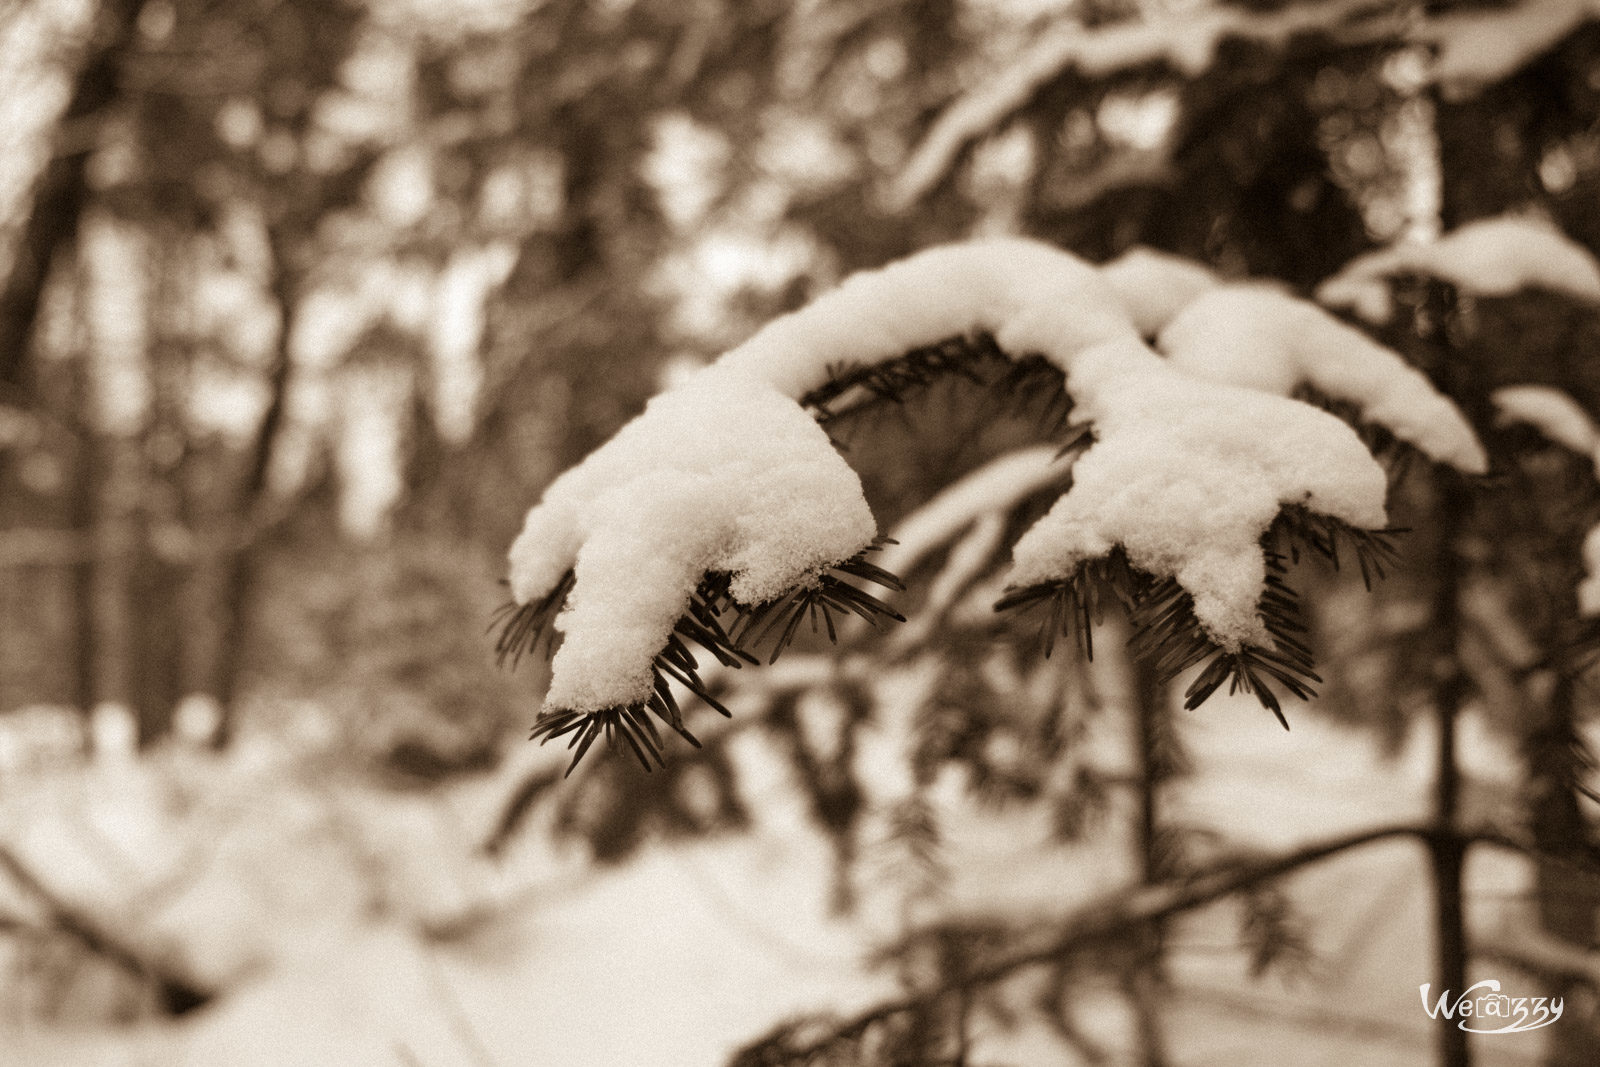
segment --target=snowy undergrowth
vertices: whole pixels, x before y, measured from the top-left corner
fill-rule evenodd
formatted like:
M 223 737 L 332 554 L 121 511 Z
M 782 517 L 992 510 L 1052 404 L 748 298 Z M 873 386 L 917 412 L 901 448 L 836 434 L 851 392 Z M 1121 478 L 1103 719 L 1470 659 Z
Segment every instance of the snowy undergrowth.
M 218 1003 L 192 1016 L 125 1029 L 9 1024 L 0 1035 L 0 1063 L 82 1065 L 472 1064 L 626 1064 L 710 1064 L 796 1010 L 854 1010 L 894 993 L 892 977 L 863 961 L 909 917 L 926 922 L 969 915 L 1053 916 L 1112 891 L 1132 875 L 1133 853 L 1115 832 L 1060 846 L 1036 810 L 994 810 L 974 803 L 952 767 L 934 784 L 949 878 L 939 894 L 907 912 L 878 815 L 905 795 L 904 756 L 925 677 L 862 660 L 856 668 L 879 689 L 881 711 L 856 755 L 875 815 L 863 830 L 873 869 L 884 875 L 848 921 L 827 915 L 829 858 L 780 755 L 754 731 L 740 738 L 741 785 L 757 823 L 740 838 L 652 849 L 637 862 L 603 875 L 583 874 L 541 835 L 531 833 L 498 873 L 470 865 L 456 826 L 476 827 L 529 767 L 556 762 L 551 752 L 525 748 L 496 773 L 430 794 L 393 794 L 346 781 L 333 788 L 316 757 L 253 745 L 223 757 L 173 751 L 138 760 L 8 777 L 0 794 L 6 827 L 62 894 L 117 922 L 130 941 L 179 945 L 198 973 L 221 984 Z M 1358 1000 L 1364 1012 L 1416 1031 L 1407 1053 L 1427 1048 L 1427 1029 L 1415 1006 L 1416 982 L 1427 978 L 1420 893 L 1408 888 L 1404 912 L 1390 907 L 1354 921 L 1347 904 L 1356 888 L 1415 886 L 1412 858 L 1347 858 L 1296 883 L 1296 899 L 1314 916 L 1318 948 L 1335 963 L 1360 948 L 1364 966 L 1353 976 L 1329 967 L 1290 989 L 1249 981 L 1242 964 L 1204 948 L 1234 936 L 1228 912 L 1193 918 L 1175 945 L 1178 1008 L 1223 992 L 1239 999 L 1242 1014 L 1198 1011 L 1174 1018 L 1174 1038 L 1188 1049 L 1233 1040 L 1232 1062 L 1249 1062 L 1242 1050 L 1274 1047 L 1301 1007 Z M 1180 720 L 1199 765 L 1179 791 L 1180 811 L 1207 825 L 1224 816 L 1234 840 L 1276 849 L 1371 819 L 1410 818 L 1425 807 L 1432 746 L 1417 736 L 1399 763 L 1382 762 L 1366 736 L 1309 720 L 1292 735 L 1262 732 L 1250 708 L 1229 706 Z M 1127 773 L 1126 714 L 1109 708 L 1077 754 L 1110 774 Z M 1086 973 L 1077 1014 L 1117 1049 L 1128 1040 L 1117 1001 Z M 477 886 L 489 911 L 473 936 L 444 938 L 426 929 L 464 905 L 458 883 Z M 1513 759 L 1497 749 L 1496 764 L 1469 758 L 1494 742 L 1469 722 L 1463 740 L 1469 775 L 1502 778 Z M 1394 1062 L 1395 1049 L 1358 1031 L 1340 1039 L 1367 1055 L 1319 1062 Z M 1008 1042 L 1039 1033 L 1030 1025 L 1011 1035 L 985 1032 L 980 1051 L 992 1060 Z M 1075 1062 L 1052 1041 L 1028 1062 Z M 154 909 L 144 886 L 170 886 Z M 756 678 L 803 666 L 801 655 Z M 1094 664 L 1110 693 L 1111 661 Z M 1478 863 L 1473 886 L 1487 895 Z
M 615 438 L 553 484 L 529 516 L 510 553 L 512 592 L 519 605 L 561 593 L 569 570 L 574 578 L 566 609 L 554 622 L 565 638 L 555 658 L 548 706 L 582 714 L 643 704 L 652 697 L 653 665 L 706 573 L 727 572 L 733 601 L 749 607 L 816 582 L 823 571 L 868 547 L 876 528 L 857 479 L 799 403 L 845 368 L 877 365 L 952 338 L 988 334 L 1011 359 L 1038 355 L 1063 372 L 1076 423 L 1093 430 L 1093 443 L 1075 464 L 1072 487 L 1016 545 L 1009 581 L 1018 587 L 1066 579 L 1078 566 L 1121 549 L 1135 567 L 1157 578 L 1172 577 L 1192 596 L 1196 619 L 1220 647 L 1232 650 L 1269 641 L 1257 608 L 1267 572 L 1259 538 L 1288 504 L 1364 529 L 1383 527 L 1386 477 L 1350 427 L 1317 408 L 1275 394 L 1303 380 L 1358 403 L 1367 415 L 1438 459 L 1474 473 L 1483 470 L 1482 451 L 1453 408 L 1398 358 L 1307 305 L 1267 291 L 1226 288 L 1211 292 L 1202 268 L 1185 271 L 1158 259 L 1123 261 L 1104 272 L 1052 246 L 1021 238 L 948 244 L 854 277 L 805 308 L 776 320 L 712 365 L 660 396 Z M 1151 271 L 1181 278 L 1196 310 L 1189 326 L 1171 293 L 1150 300 Z M 1141 339 L 1165 316 L 1165 359 Z M 1248 352 L 1201 342 L 1217 330 Z

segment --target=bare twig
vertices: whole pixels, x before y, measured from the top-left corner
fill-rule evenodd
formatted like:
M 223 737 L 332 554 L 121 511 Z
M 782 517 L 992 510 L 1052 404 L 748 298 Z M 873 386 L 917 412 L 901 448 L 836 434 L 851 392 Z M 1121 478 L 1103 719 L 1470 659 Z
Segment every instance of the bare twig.
M 156 989 L 163 1005 L 170 1014 L 179 1015 L 201 1007 L 212 999 L 213 994 L 165 963 L 153 959 L 112 931 L 95 916 L 64 900 L 16 855 L 0 845 L 0 866 L 24 891 L 37 900 L 46 912 L 50 926 L 76 941 L 87 950 L 139 979 L 150 982 Z

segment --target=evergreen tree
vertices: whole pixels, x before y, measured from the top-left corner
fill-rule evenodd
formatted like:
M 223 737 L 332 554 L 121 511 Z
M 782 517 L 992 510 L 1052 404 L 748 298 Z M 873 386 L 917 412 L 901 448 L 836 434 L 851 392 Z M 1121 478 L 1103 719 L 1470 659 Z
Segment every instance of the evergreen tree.
M 907 974 L 907 996 L 852 1018 L 787 1026 L 748 1048 L 739 1062 L 968 1062 L 974 1016 L 1017 1013 L 1014 975 L 1043 969 L 1058 994 L 1085 965 L 1120 970 L 1137 1005 L 1159 984 L 1162 921 L 1227 895 L 1247 901 L 1245 932 L 1263 966 L 1295 953 L 1295 918 L 1271 885 L 1286 872 L 1375 841 L 1408 836 L 1427 846 L 1435 894 L 1436 989 L 1465 989 L 1472 952 L 1462 871 L 1470 846 L 1509 847 L 1536 859 L 1535 919 L 1555 941 L 1593 948 L 1595 887 L 1582 676 L 1596 632 L 1583 610 L 1584 538 L 1595 519 L 1585 358 L 1600 286 L 1581 196 L 1595 182 L 1592 25 L 1581 5 L 1419 6 L 1293 3 L 1206 7 L 1160 19 L 1107 10 L 1037 23 L 997 67 L 981 47 L 929 49 L 879 27 L 913 57 L 895 93 L 939 98 L 975 67 L 983 79 L 937 108 L 887 165 L 859 161 L 853 178 L 786 208 L 847 266 L 869 265 L 976 229 L 1018 229 L 1100 262 L 1114 314 L 1186 378 L 1167 422 L 1235 409 L 1201 381 L 1272 391 L 1349 420 L 1390 476 L 1387 518 L 1363 521 L 1290 491 L 1247 534 L 1263 565 L 1250 607 L 1260 630 L 1222 633 L 1177 550 L 1137 523 L 1118 528 L 1093 493 L 1123 417 L 1082 387 L 1073 346 L 1095 341 L 1107 302 L 1057 288 L 1053 336 L 1014 327 L 1017 245 L 970 274 L 892 268 L 775 323 L 724 360 L 767 377 L 858 457 L 873 499 L 924 536 L 873 554 L 810 557 L 790 589 L 738 587 L 755 549 L 707 535 L 716 550 L 674 556 L 670 531 L 706 522 L 741 484 L 683 482 L 676 512 L 638 483 L 632 509 L 596 503 L 640 471 L 716 472 L 741 395 L 685 387 L 678 430 L 666 400 L 545 496 L 512 556 L 514 594 L 499 650 L 512 659 L 561 628 L 581 680 L 557 682 L 534 736 L 570 738 L 573 782 L 537 777 L 508 807 L 497 842 L 542 798 L 604 858 L 627 854 L 652 827 L 694 834 L 740 826 L 746 815 L 726 738 L 750 721 L 782 740 L 819 823 L 838 845 L 840 900 L 847 903 L 862 821 L 883 816 L 928 878 L 936 878 L 938 829 L 924 794 L 942 764 L 961 765 L 976 793 L 1047 801 L 1070 828 L 1102 799 L 1106 785 L 1073 765 L 1086 683 L 1041 659 L 1060 638 L 1091 654 L 1095 622 L 1112 607 L 1129 617 L 1144 891 L 1026 930 L 969 922 L 920 926 L 890 952 Z M 1281 696 L 1310 698 L 1326 674 L 1329 696 L 1310 705 L 1386 726 L 1392 738 L 1425 716 L 1437 735 L 1435 805 L 1430 821 L 1372 829 L 1275 857 L 1201 859 L 1163 822 L 1157 797 L 1183 760 L 1162 685 L 1186 670 L 1191 709 L 1227 683 L 1287 719 Z M 925 477 L 878 484 L 867 474 L 878 423 L 910 402 L 944 414 L 995 398 L 1040 415 L 1048 451 L 983 467 L 918 511 L 915 505 L 1017 439 L 999 433 Z M 1522 817 L 1495 823 L 1475 818 L 1457 755 L 1458 720 L 1480 711 L 1524 753 L 1528 780 Z M 910 789 L 896 799 L 860 778 L 860 727 L 889 713 L 874 673 L 921 656 L 941 680 L 905 711 Z M 1326 611 L 1306 636 L 1300 601 L 1349 603 L 1336 582 L 1307 571 L 1301 557 L 1322 558 L 1378 588 L 1358 641 L 1335 641 Z M 836 667 L 761 680 L 735 665 L 777 656 L 812 624 L 842 645 Z M 582 571 L 650 555 L 678 568 L 674 594 L 646 608 L 638 569 L 625 596 Z M 1139 518 L 1196 528 L 1185 494 L 1207 498 L 1206 458 L 1188 450 L 1185 483 L 1173 480 Z M 1592 1006 L 1577 1000 L 1550 1042 L 1550 1063 L 1582 1063 L 1595 1028 Z M 1057 551 L 1058 572 L 1031 563 L 1057 509 L 1101 551 Z M 634 782 L 614 762 L 573 774 L 600 736 L 662 773 Z M 1574 971 L 1532 951 L 1512 957 L 1559 996 L 1581 990 Z M 703 738 L 672 691 L 677 683 L 734 718 Z M 1305 447 L 1271 415 L 1251 412 L 1252 433 L 1277 457 Z M 999 605 L 1002 629 L 1033 609 L 1039 644 L 1001 641 L 981 605 Z M 1440 1062 L 1468 1063 L 1468 1034 L 1440 1018 Z M 1164 1061 L 1157 1013 L 1140 1012 L 1140 1056 Z M 839 204 L 872 204 L 870 224 L 829 227 Z M 689 754 L 665 748 L 653 718 L 703 746 Z M 1068 1007 L 1040 1000 L 1067 1042 L 1079 1042 Z M 835 625 L 851 610 L 877 624 L 904 611 L 906 628 Z M 1132 494 L 1150 469 L 1107 463 Z M 594 637 L 608 616 L 640 646 Z M 1272 280 L 1346 319 L 1251 282 Z M 982 506 L 940 511 L 965 485 Z M 651 549 L 618 548 L 618 523 Z M 912 577 L 911 606 L 891 593 Z M 998 658 L 1013 684 L 994 689 Z M 711 802 L 684 786 L 712 782 Z

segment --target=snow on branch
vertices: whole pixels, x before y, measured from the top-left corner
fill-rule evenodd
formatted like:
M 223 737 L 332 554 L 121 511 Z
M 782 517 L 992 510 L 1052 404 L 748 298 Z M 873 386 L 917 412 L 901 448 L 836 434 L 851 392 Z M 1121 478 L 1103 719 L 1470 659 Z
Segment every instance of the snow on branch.
M 1203 294 L 1187 304 L 1160 332 L 1157 344 L 1174 365 L 1196 376 L 1287 396 L 1307 386 L 1328 398 L 1353 404 L 1363 421 L 1385 428 L 1432 459 L 1474 475 L 1487 471 L 1488 459 L 1474 431 L 1455 406 L 1397 354 L 1311 304 L 1274 287 L 1259 285 L 1228 285 Z
M 1495 390 L 1491 397 L 1496 410 L 1496 420 L 1499 425 L 1528 425 L 1551 442 L 1591 459 L 1600 478 L 1600 429 L 1586 411 L 1566 392 L 1548 386 L 1525 385 L 1505 387 Z M 1581 549 L 1586 576 L 1578 585 L 1576 592 L 1580 614 L 1590 617 L 1600 616 L 1600 524 L 1588 530 Z
M 936 119 L 888 190 L 886 200 L 890 210 L 901 211 L 918 201 L 943 178 L 967 144 L 981 138 L 1027 106 L 1042 88 L 1071 70 L 1090 78 L 1101 78 L 1158 62 L 1185 76 L 1194 78 L 1209 69 L 1222 40 L 1238 38 L 1279 45 L 1299 34 L 1332 28 L 1360 13 L 1385 6 L 1370 0 L 1330 0 L 1321 4 L 1289 5 L 1278 11 L 1262 14 L 1231 6 L 1203 7 L 1183 16 L 1151 22 L 1131 21 L 1091 30 L 1077 23 L 1059 23 L 1046 30 L 1020 55 L 1009 60 L 1003 70 L 990 72 L 977 88 L 956 100 Z
M 1135 247 L 1100 267 L 1102 275 L 1111 284 L 1142 336 L 1152 339 L 1184 308 L 1199 297 L 1222 284 L 1216 274 L 1206 267 L 1187 259 L 1144 247 Z
M 1177 74 L 1193 79 L 1209 69 L 1223 40 L 1242 39 L 1280 48 L 1294 37 L 1323 31 L 1337 40 L 1357 43 L 1377 41 L 1428 46 L 1435 54 L 1428 76 L 1451 98 L 1460 99 L 1512 75 L 1600 15 L 1600 0 L 1524 0 L 1503 6 L 1472 8 L 1398 22 L 1392 4 L 1363 0 L 1330 0 L 1314 4 L 1291 4 L 1264 14 L 1231 5 L 1201 6 L 1186 15 L 1155 21 L 1132 21 L 1092 30 L 1074 22 L 1058 23 L 1042 33 L 1030 47 L 958 99 L 937 118 L 886 191 L 888 209 L 901 212 L 922 198 L 944 178 L 967 145 L 984 137 L 1028 106 L 1043 88 L 1071 71 L 1087 78 L 1105 78 L 1151 64 L 1165 65 Z
M 1593 457 L 1600 471 L 1600 430 L 1584 409 L 1568 393 L 1552 387 L 1535 385 L 1505 386 L 1494 391 L 1491 398 L 1496 410 L 1496 423 L 1503 426 L 1519 424 L 1530 426 L 1551 442 L 1585 456 Z
M 1349 426 L 1322 410 L 1269 392 L 1196 376 L 1148 348 L 1115 285 L 1085 261 L 1041 242 L 1006 238 L 951 244 L 851 278 L 807 307 L 774 321 L 715 363 L 657 398 L 613 439 L 551 485 L 509 552 L 514 609 L 500 651 L 514 655 L 551 623 L 564 634 L 537 735 L 572 736 L 580 754 L 603 732 L 619 731 L 644 762 L 658 743 L 644 708 L 686 736 L 668 678 L 705 695 L 683 637 L 693 640 L 733 667 L 769 632 L 780 650 L 805 618 L 834 634 L 833 612 L 899 617 L 846 577 L 897 589 L 898 581 L 861 555 L 875 546 L 876 525 L 856 477 L 800 402 L 837 377 L 974 336 L 1017 362 L 1041 358 L 1064 377 L 1074 421 L 1094 438 L 1072 469 L 1072 486 L 1014 547 L 1010 583 L 1021 588 L 1071 582 L 1083 567 L 1115 555 L 1138 573 L 1168 584 L 1187 636 L 1229 653 L 1272 646 L 1266 534 L 1285 507 L 1305 510 L 1357 531 L 1383 528 L 1386 476 Z M 1367 376 L 1411 389 L 1411 400 L 1441 403 L 1394 368 Z
M 1448 97 L 1459 99 L 1507 77 L 1549 51 L 1581 26 L 1600 16 L 1600 3 L 1595 0 L 1524 0 L 1499 7 L 1466 8 L 1419 21 L 1412 38 L 1435 48 L 1434 77 Z
M 1450 283 L 1464 294 L 1476 296 L 1508 296 L 1525 289 L 1544 289 L 1590 304 L 1600 304 L 1600 266 L 1592 254 L 1553 226 L 1536 219 L 1520 216 L 1500 216 L 1470 222 L 1431 242 L 1405 242 L 1359 256 L 1318 286 L 1317 299 L 1328 306 L 1351 308 L 1365 320 L 1376 323 L 1387 321 L 1394 312 L 1389 280 L 1404 274 L 1422 275 Z

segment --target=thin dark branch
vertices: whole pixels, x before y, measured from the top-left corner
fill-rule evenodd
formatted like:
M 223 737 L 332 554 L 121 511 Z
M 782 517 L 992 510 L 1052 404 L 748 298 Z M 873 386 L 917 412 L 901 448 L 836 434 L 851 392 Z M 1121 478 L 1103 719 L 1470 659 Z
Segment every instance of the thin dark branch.
M 0 866 L 27 894 L 36 899 L 46 912 L 50 926 L 70 937 L 91 953 L 112 963 L 129 974 L 154 985 L 166 1010 L 173 1015 L 180 1015 L 203 1006 L 212 999 L 212 993 L 131 945 L 96 918 L 80 908 L 65 901 L 56 893 L 12 851 L 0 845 Z
M 1370 828 L 1316 842 L 1281 855 L 1252 862 L 1224 860 L 1175 882 L 1112 892 L 1056 924 L 1040 944 L 1015 951 L 961 975 L 958 982 L 948 982 L 892 999 L 845 1019 L 788 1025 L 736 1054 L 731 1067 L 775 1067 L 816 1061 L 833 1048 L 857 1041 L 877 1025 L 924 1008 L 962 988 L 993 986 L 1024 970 L 1067 958 L 1093 945 L 1129 936 L 1155 922 L 1165 920 L 1286 876 L 1301 869 L 1355 849 L 1391 840 L 1414 839 L 1430 846 L 1441 835 L 1462 846 L 1479 843 L 1532 855 L 1538 851 L 1533 844 L 1494 828 L 1452 832 L 1431 824 L 1401 823 Z M 794 1039 L 807 1029 L 824 1032 L 802 1043 Z M 1600 877 L 1600 864 L 1583 870 Z

